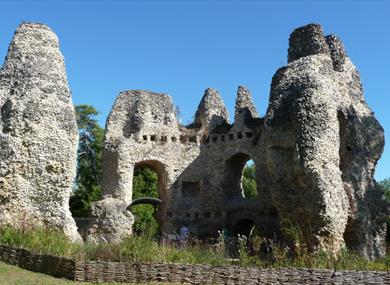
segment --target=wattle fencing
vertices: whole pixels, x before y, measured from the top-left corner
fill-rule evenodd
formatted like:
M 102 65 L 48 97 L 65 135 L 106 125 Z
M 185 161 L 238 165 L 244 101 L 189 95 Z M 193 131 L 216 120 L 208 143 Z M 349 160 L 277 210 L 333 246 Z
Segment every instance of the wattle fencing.
M 318 284 L 390 284 L 390 272 L 364 271 L 342 271 L 334 272 L 330 270 L 313 270 L 293 268 L 271 269 L 265 269 L 249 267 L 182 264 L 154 263 L 128 263 L 116 262 L 82 261 L 66 258 L 35 253 L 24 249 L 8 246 L 0 245 L 0 261 L 28 270 L 42 273 L 61 278 L 77 281 L 100 282 L 131 282 L 136 283 L 159 282 L 165 282 L 195 284 Z

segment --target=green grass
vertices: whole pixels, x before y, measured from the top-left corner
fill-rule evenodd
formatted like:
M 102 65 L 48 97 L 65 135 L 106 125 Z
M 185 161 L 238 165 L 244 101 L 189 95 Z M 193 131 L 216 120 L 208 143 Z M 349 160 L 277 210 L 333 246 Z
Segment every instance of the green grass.
M 64 279 L 60 279 L 48 276 L 43 274 L 30 272 L 19 268 L 15 266 L 8 265 L 4 263 L 0 262 L 0 285 L 68 285 L 72 284 L 76 285 L 86 285 L 97 284 L 95 283 L 84 283 L 69 281 Z M 136 283 L 97 283 L 100 285 L 110 285 L 119 284 L 123 285 L 127 284 L 131 285 Z M 144 283 L 142 284 L 158 285 L 165 285 L 169 284 L 171 285 L 174 283 Z
M 336 258 L 323 252 L 312 254 L 302 244 L 293 256 L 290 250 L 275 243 L 271 245 L 273 251 L 265 256 L 260 254 L 261 237 L 253 241 L 254 255 L 247 252 L 245 239 L 241 239 L 239 247 L 239 258 L 233 261 L 226 258 L 224 241 L 222 237 L 217 244 L 211 245 L 198 244 L 192 245 L 176 246 L 169 244 L 160 244 L 149 236 L 134 236 L 124 239 L 121 243 L 113 244 L 90 244 L 72 243 L 60 232 L 40 228 L 19 230 L 9 227 L 1 227 L 0 232 L 0 243 L 28 249 L 39 253 L 74 258 L 81 260 L 111 261 L 135 263 L 140 262 L 162 262 L 188 264 L 203 264 L 220 265 L 233 264 L 243 266 L 251 266 L 265 268 L 273 268 L 290 267 L 366 271 L 370 270 L 379 271 L 390 270 L 390 256 L 380 259 L 370 261 L 352 252 L 344 250 Z
M 61 232 L 39 228 L 33 229 L 18 230 L 11 227 L 2 227 L 0 230 L 0 244 L 4 244 L 28 249 L 39 253 L 74 258 L 81 260 L 115 261 L 120 262 L 159 262 L 180 263 L 199 264 L 206 263 L 216 265 L 228 263 L 223 253 L 216 248 L 199 244 L 190 246 L 179 247 L 171 245 L 162 245 L 149 236 L 134 236 L 124 239 L 121 243 L 111 244 L 93 244 L 71 243 Z

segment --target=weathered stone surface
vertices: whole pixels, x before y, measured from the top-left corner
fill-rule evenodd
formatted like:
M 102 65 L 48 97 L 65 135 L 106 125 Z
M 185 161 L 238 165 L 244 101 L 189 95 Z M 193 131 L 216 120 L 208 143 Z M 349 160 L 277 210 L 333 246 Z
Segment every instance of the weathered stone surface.
M 122 92 L 116 101 L 107 121 L 103 156 L 104 174 L 104 200 L 94 205 L 95 221 L 91 235 L 92 240 L 112 239 L 118 240 L 131 231 L 132 217 L 122 205 L 129 205 L 132 199 L 132 184 L 134 169 L 138 167 L 152 167 L 159 176 L 158 195 L 163 202 L 156 215 L 162 232 L 166 234 L 178 232 L 183 225 L 195 236 L 216 236 L 219 229 L 228 228 L 232 234 L 249 234 L 253 226 L 257 227 L 263 236 L 270 238 L 287 239 L 283 234 L 281 222 L 287 220 L 299 227 L 311 250 L 325 250 L 336 253 L 345 245 L 369 257 L 384 255 L 385 220 L 390 211 L 382 193 L 377 187 L 373 178 L 375 165 L 383 151 L 384 139 L 383 130 L 364 101 L 362 88 L 358 72 L 348 57 L 340 40 L 334 36 L 325 37 L 319 25 L 312 24 L 295 30 L 291 35 L 288 53 L 288 65 L 278 70 L 273 78 L 268 109 L 265 118 L 259 118 L 248 90 L 244 87 L 238 88 L 234 122 L 229 124 L 228 113 L 217 91 L 210 88 L 206 90 L 195 115 L 194 123 L 187 127 L 179 124 L 175 117 L 172 101 L 168 95 L 139 90 Z M 252 199 L 244 197 L 241 182 L 242 169 L 250 158 L 256 163 L 257 198 Z M 116 223 L 116 219 L 129 222 Z
M 103 153 L 103 171 L 104 175 L 103 188 L 103 202 L 99 202 L 93 206 L 93 216 L 96 220 L 90 230 L 89 240 L 100 240 L 101 236 L 110 241 L 116 241 L 120 239 L 126 234 L 131 233 L 131 227 L 133 220 L 131 213 L 123 207 L 111 206 L 124 204 L 129 205 L 132 199 L 132 184 L 134 168 L 146 166 L 153 168 L 159 175 L 159 194 L 166 203 L 172 199 L 170 189 L 178 173 L 177 169 L 183 169 L 195 156 L 190 153 L 184 158 L 177 157 L 180 152 L 180 141 L 185 139 L 180 133 L 178 122 L 175 116 L 174 107 L 168 95 L 139 90 L 122 92 L 117 99 L 107 120 Z M 106 218 L 101 217 L 102 212 L 108 213 Z M 164 205 L 159 213 L 160 217 L 165 209 Z M 110 225 L 107 229 L 100 221 Z M 114 207 L 114 214 L 110 213 Z M 117 222 L 118 217 L 122 222 Z M 107 218 L 110 221 L 102 221 Z
M 243 87 L 239 87 L 237 94 L 237 124 L 229 125 L 227 111 L 217 91 L 210 88 L 206 90 L 195 117 L 195 122 L 188 127 L 180 125 L 175 118 L 174 108 L 170 96 L 139 90 L 122 92 L 117 99 L 107 120 L 103 157 L 104 183 L 104 200 L 124 201 L 128 206 L 132 199 L 132 183 L 134 169 L 138 167 L 149 167 L 155 170 L 159 176 L 158 195 L 163 202 L 156 215 L 161 231 L 167 235 L 179 231 L 181 226 L 187 226 L 192 233 L 199 236 L 216 236 L 224 226 L 233 228 L 240 220 L 247 218 L 255 219 L 261 205 L 256 199 L 250 200 L 243 197 L 241 183 L 241 173 L 246 161 L 252 158 L 258 161 L 257 148 L 254 142 L 258 136 L 262 121 L 255 118 L 256 112 L 249 91 Z M 98 240 L 98 235 L 105 236 L 112 235 L 111 240 L 116 240 L 131 227 L 132 219 L 118 226 L 116 235 L 111 226 L 106 229 L 97 221 L 102 220 L 98 213 L 95 217 L 94 232 L 89 239 Z M 119 210 L 118 215 L 122 215 L 124 210 Z
M 156 214 L 162 233 L 170 234 L 185 226 L 196 236 L 216 236 L 219 229 L 228 228 L 234 234 L 248 234 L 255 225 L 265 237 L 285 239 L 280 221 L 288 220 L 299 228 L 312 250 L 325 250 L 336 253 L 345 245 L 369 258 L 384 255 L 385 224 L 390 208 L 373 177 L 375 166 L 383 151 L 384 143 L 383 130 L 364 100 L 359 74 L 347 55 L 341 42 L 336 36 L 324 36 L 321 26 L 312 24 L 297 29 L 289 36 L 288 65 L 279 69 L 273 78 L 268 109 L 265 118 L 259 118 L 249 92 L 245 87 L 239 86 L 237 93 L 234 122 L 230 124 L 227 111 L 217 91 L 210 88 L 206 90 L 191 125 L 186 127 L 178 123 L 171 98 L 167 95 L 139 90 L 122 92 L 117 99 L 107 120 L 103 156 L 104 173 L 103 200 L 94 204 L 87 239 L 94 242 L 115 242 L 132 233 L 133 216 L 127 207 L 132 201 L 132 184 L 134 169 L 141 167 L 150 167 L 158 173 L 158 193 L 163 202 Z M 0 224 L 23 226 L 27 224 L 42 225 L 63 230 L 72 240 L 80 240 L 69 210 L 68 202 L 75 171 L 78 132 L 66 77 L 64 63 L 55 34 L 45 25 L 26 23 L 19 27 L 10 45 L 6 60 L 0 74 Z M 248 159 L 255 161 L 258 196 L 252 200 L 244 197 L 241 184 L 241 173 Z
M 57 36 L 45 25 L 32 23 L 25 23 L 19 26 L 10 45 L 4 65 L 0 72 L 0 101 L 1 109 L 0 132 L 0 224 L 11 224 L 15 226 L 40 225 L 60 229 L 73 240 L 80 240 L 76 226 L 69 210 L 69 199 L 75 174 L 78 136 L 74 110 L 67 81 L 63 57 L 60 52 Z
M 236 125 L 239 124 L 241 128 L 243 126 L 242 125 L 248 122 L 248 121 L 256 118 L 259 117 L 254 104 L 251 97 L 250 92 L 247 88 L 243 86 L 239 86 L 237 93 L 237 95 L 235 105 L 235 116 L 234 121 Z
M 95 203 L 92 208 L 91 216 L 95 218 L 89 226 L 87 234 L 87 241 L 95 243 L 104 242 L 119 242 L 125 237 L 132 235 L 132 225 L 134 221 L 133 216 L 130 211 L 127 210 L 128 203 L 125 202 L 119 199 L 110 198 L 106 198 L 101 201 Z
M 204 128 L 211 130 L 217 126 L 227 122 L 229 116 L 225 106 L 217 90 L 211 88 L 207 88 L 205 93 L 199 105 L 195 115 L 195 124 Z
M 349 247 L 369 257 L 385 254 L 385 220 L 389 213 L 389 208 L 382 193 L 377 187 L 373 178 L 375 166 L 383 151 L 384 143 L 383 130 L 364 100 L 362 88 L 358 72 L 345 53 L 341 42 L 334 37 L 328 37 L 326 42 L 319 25 L 309 25 L 295 30 L 290 38 L 289 65 L 278 70 L 273 79 L 268 109 L 261 143 L 264 147 L 267 173 L 269 184 L 265 186 L 271 189 L 272 202 L 275 206 L 280 216 L 300 225 L 314 246 L 332 251 L 337 252 L 344 243 Z

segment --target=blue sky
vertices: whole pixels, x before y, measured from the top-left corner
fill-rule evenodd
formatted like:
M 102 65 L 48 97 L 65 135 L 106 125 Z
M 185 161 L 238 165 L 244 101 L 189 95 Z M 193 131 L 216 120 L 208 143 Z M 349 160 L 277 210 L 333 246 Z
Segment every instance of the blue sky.
M 327 34 L 337 34 L 343 41 L 349 55 L 360 71 L 365 91 L 365 98 L 384 128 L 387 141 L 390 141 L 390 69 L 390 2 L 384 1 L 147 1 L 0 1 L 0 58 L 4 58 L 15 28 L 23 21 L 34 21 L 48 24 L 60 37 L 61 49 L 65 57 L 69 82 L 72 89 L 74 104 L 84 103 L 94 105 L 100 112 L 99 121 L 102 126 L 119 91 L 130 89 L 146 89 L 170 94 L 181 111 L 183 124 L 191 121 L 205 89 L 211 87 L 218 89 L 232 116 L 236 90 L 239 84 L 250 88 L 260 115 L 264 115 L 267 106 L 271 79 L 277 68 L 286 64 L 288 37 L 294 28 L 313 22 L 320 23 Z M 376 176 L 379 180 L 390 177 L 390 147 L 386 146 L 385 151 L 378 165 Z

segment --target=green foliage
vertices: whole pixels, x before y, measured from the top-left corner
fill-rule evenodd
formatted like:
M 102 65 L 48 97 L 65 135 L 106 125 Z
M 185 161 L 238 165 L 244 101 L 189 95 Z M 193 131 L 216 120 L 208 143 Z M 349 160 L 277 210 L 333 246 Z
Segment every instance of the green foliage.
M 97 120 L 93 118 L 98 115 L 98 111 L 93 107 L 89 105 L 77 105 L 75 108 L 77 119 L 77 123 L 79 130 L 79 141 L 77 167 L 77 172 L 75 190 L 70 199 L 70 208 L 74 217 L 87 217 L 90 211 L 91 203 L 95 201 L 100 200 L 101 194 L 102 168 L 102 147 L 104 135 L 104 130 L 99 126 Z
M 227 263 L 223 255 L 219 253 L 212 247 L 199 244 L 189 245 L 182 244 L 180 247 L 170 244 L 160 244 L 154 239 L 149 236 L 139 235 L 130 236 L 119 243 L 108 244 L 104 243 L 98 244 L 82 244 L 72 243 L 60 232 L 40 228 L 20 231 L 10 227 L 4 227 L 0 229 L 0 244 L 3 244 L 20 247 L 44 254 L 62 256 L 84 260 L 93 260 L 123 262 L 166 262 L 208 264 L 218 265 Z
M 345 249 L 336 257 L 325 252 L 313 253 L 310 257 L 303 253 L 293 257 L 288 247 L 284 247 L 270 240 L 271 251 L 268 256 L 260 254 L 260 245 L 255 246 L 255 254 L 250 254 L 246 251 L 247 247 L 246 238 L 241 237 L 239 244 L 240 255 L 238 260 L 226 259 L 224 250 L 226 241 L 221 237 L 216 245 L 199 243 L 182 243 L 178 245 L 166 243 L 159 243 L 149 236 L 140 235 L 126 238 L 121 243 L 107 244 L 85 244 L 71 243 L 61 232 L 39 228 L 19 230 L 9 227 L 1 227 L 0 232 L 0 243 L 25 248 L 43 254 L 62 256 L 84 260 L 93 260 L 123 262 L 160 262 L 219 265 L 230 264 L 234 263 L 243 266 L 255 266 L 264 268 L 303 267 L 338 270 L 377 270 L 384 271 L 389 269 L 390 257 L 370 261 L 356 254 Z M 290 229 L 294 237 L 296 230 Z M 263 242 L 263 238 L 259 237 L 258 241 Z
M 0 227 L 0 244 L 4 244 L 21 247 L 43 253 L 49 253 L 58 256 L 73 257 L 77 255 L 82 245 L 77 243 L 72 243 L 62 232 L 54 230 L 41 228 L 18 229 L 8 226 Z
M 136 168 L 134 172 L 133 181 L 133 199 L 145 197 L 158 197 L 158 193 L 157 189 L 158 185 L 158 177 L 156 172 L 149 168 L 145 167 L 143 168 Z M 149 205 L 137 205 L 132 208 L 132 212 L 135 217 L 135 221 L 133 225 L 133 229 L 135 233 L 139 235 L 141 234 L 145 235 L 154 236 L 158 233 L 158 224 L 156 220 L 153 215 L 154 214 L 154 210 L 153 206 Z
M 379 182 L 378 183 L 379 187 L 383 190 L 388 201 L 390 202 L 390 178 L 388 178 L 383 180 Z M 386 241 L 389 242 L 390 242 L 390 216 L 387 221 L 387 226 Z
M 378 184 L 384 191 L 387 199 L 390 201 L 390 178 L 388 178 L 383 180 L 379 182 L 378 183 Z
M 245 198 L 255 198 L 258 194 L 257 190 L 256 177 L 256 172 L 255 165 L 254 163 L 250 163 L 245 166 L 243 171 L 242 180 L 242 185 L 244 193 Z

